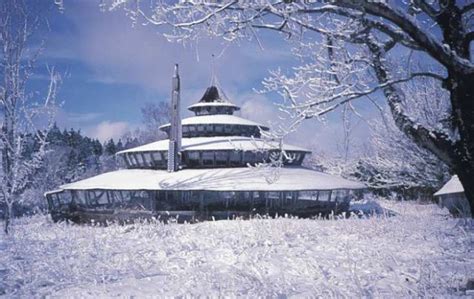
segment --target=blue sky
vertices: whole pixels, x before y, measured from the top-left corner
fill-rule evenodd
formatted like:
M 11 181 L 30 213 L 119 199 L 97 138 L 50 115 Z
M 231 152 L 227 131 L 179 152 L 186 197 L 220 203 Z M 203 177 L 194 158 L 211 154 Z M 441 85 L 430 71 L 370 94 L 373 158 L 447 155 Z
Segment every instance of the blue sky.
M 119 137 L 127 131 L 141 125 L 140 107 L 146 102 L 169 101 L 171 73 L 175 62 L 180 64 L 182 87 L 183 108 L 198 100 L 210 82 L 211 55 L 216 54 L 215 71 L 221 86 L 232 101 L 242 107 L 241 116 L 266 123 L 277 118 L 277 109 L 272 103 L 279 100 L 272 95 L 255 94 L 254 89 L 261 89 L 261 80 L 268 75 L 268 71 L 278 67 L 288 72 L 298 62 L 290 53 L 290 47 L 275 33 L 267 32 L 260 35 L 265 50 L 260 49 L 256 43 L 227 44 L 219 39 L 204 40 L 197 45 L 184 46 L 167 42 L 157 31 L 156 26 L 133 26 L 123 11 L 101 12 L 98 6 L 99 0 L 68 0 L 64 12 L 53 11 L 50 16 L 50 30 L 45 34 L 46 48 L 39 62 L 33 86 L 39 90 L 47 83 L 45 73 L 46 65 L 53 66 L 62 73 L 64 78 L 59 97 L 64 103 L 57 116 L 59 126 L 79 128 L 88 135 L 102 140 Z M 339 125 L 339 114 L 330 117 L 325 125 L 315 120 L 309 121 L 295 134 L 288 139 L 292 142 L 305 146 L 316 145 L 322 149 L 330 151 L 335 148 L 342 130 Z M 362 128 L 356 134 L 363 139 L 367 137 L 367 130 Z

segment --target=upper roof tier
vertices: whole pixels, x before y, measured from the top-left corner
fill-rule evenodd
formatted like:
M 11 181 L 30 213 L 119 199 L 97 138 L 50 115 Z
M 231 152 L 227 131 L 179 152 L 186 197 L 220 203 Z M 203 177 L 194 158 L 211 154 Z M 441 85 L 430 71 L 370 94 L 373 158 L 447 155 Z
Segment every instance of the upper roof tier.
M 249 136 L 260 137 L 260 130 L 269 131 L 268 127 L 259 123 L 233 115 L 221 115 L 203 115 L 186 118 L 182 120 L 182 131 L 183 137 L 230 136 Z M 170 129 L 170 124 L 168 123 L 159 127 L 160 130 L 169 133 Z
M 232 115 L 236 111 L 240 110 L 240 107 L 232 103 L 227 99 L 222 91 L 219 91 L 219 88 L 215 86 L 211 86 L 206 89 L 204 94 L 198 103 L 189 106 L 188 109 L 196 114 L 196 116 L 205 115 L 225 114 Z

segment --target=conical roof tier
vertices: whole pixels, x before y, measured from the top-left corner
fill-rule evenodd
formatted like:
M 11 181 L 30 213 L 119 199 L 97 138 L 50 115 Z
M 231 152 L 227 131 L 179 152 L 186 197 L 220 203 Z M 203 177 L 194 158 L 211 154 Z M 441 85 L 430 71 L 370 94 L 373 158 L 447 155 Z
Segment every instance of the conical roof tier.
M 199 102 L 188 107 L 189 110 L 193 112 L 198 116 L 200 115 L 219 114 L 225 114 L 232 115 L 236 111 L 240 110 L 240 107 L 230 102 L 222 91 L 215 85 L 211 85 L 211 86 L 207 88 L 205 92 L 199 101 Z

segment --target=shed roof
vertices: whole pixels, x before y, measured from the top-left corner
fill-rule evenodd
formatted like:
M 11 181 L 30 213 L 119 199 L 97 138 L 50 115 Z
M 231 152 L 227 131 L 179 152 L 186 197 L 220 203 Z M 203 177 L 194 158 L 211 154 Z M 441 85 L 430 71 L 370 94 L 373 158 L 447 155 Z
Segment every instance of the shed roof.
M 76 182 L 60 186 L 64 190 L 87 190 L 96 189 L 119 190 L 197 190 L 220 191 L 290 191 L 313 190 L 354 189 L 361 189 L 366 187 L 361 183 L 348 180 L 335 176 L 300 167 L 268 168 L 259 169 L 255 168 L 244 167 L 240 168 L 185 169 L 175 172 L 168 172 L 164 170 L 130 169 L 125 169 L 102 174 Z M 273 176 L 272 171 L 278 171 L 278 179 L 273 183 L 268 183 L 266 178 Z
M 217 136 L 215 137 L 206 137 L 184 138 L 182 140 L 182 145 L 181 149 L 184 151 L 201 150 L 237 150 L 250 151 L 279 149 L 277 142 L 267 142 L 260 139 L 254 139 L 250 137 L 232 136 L 224 137 L 226 136 Z M 147 144 L 137 147 L 121 151 L 116 154 L 119 154 L 134 152 L 159 151 L 167 151 L 169 147 L 169 140 L 167 139 Z M 310 150 L 300 147 L 289 145 L 284 145 L 283 148 L 286 151 L 301 151 L 310 153 Z
M 438 196 L 448 194 L 456 193 L 460 193 L 464 192 L 464 189 L 457 175 L 453 175 L 451 179 L 439 190 L 435 193 L 434 192 L 434 196 Z

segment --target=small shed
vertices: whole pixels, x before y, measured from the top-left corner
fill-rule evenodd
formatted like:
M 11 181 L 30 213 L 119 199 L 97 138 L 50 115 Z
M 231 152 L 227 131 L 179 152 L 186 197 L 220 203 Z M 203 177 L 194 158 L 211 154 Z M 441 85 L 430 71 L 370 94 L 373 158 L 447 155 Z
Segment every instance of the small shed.
M 470 208 L 469 203 L 465 195 L 463 187 L 457 175 L 454 175 L 443 187 L 434 194 L 434 196 L 438 203 L 440 207 L 446 207 L 453 215 L 460 216 L 470 216 Z

